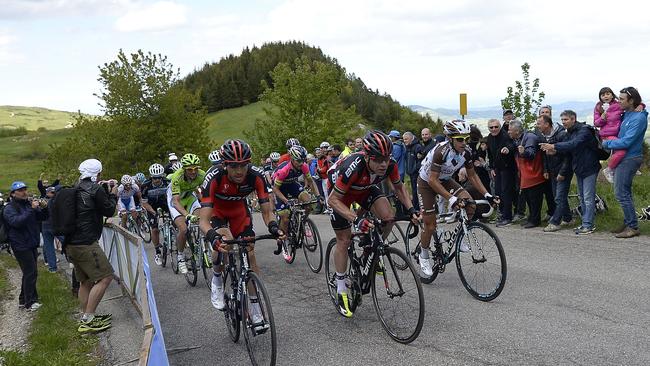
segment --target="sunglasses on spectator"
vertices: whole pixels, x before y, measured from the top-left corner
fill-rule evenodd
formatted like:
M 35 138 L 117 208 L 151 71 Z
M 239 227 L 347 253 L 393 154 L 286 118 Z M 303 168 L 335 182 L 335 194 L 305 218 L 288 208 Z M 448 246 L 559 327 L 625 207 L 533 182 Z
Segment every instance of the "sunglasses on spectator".
M 470 138 L 470 136 L 465 135 L 463 136 L 454 136 L 453 139 L 454 141 L 459 142 L 468 142 Z
M 495 129 L 497 129 L 501 127 L 499 126 L 489 126 L 489 128 L 490 130 Z

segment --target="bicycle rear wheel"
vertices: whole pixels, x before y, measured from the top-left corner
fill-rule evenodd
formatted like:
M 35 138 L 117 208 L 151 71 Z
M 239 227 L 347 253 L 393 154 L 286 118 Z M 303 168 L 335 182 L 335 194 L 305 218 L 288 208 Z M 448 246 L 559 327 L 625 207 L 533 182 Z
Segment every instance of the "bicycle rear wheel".
M 169 236 L 169 253 L 171 262 L 171 266 L 174 273 L 177 274 L 179 273 L 178 262 L 178 252 L 176 244 L 176 232 L 170 225 Z
M 304 221 L 304 227 L 301 236 L 302 245 L 306 260 L 312 272 L 317 273 L 321 270 L 323 261 L 323 250 L 320 235 L 316 226 L 310 218 Z
M 195 251 L 194 244 L 189 241 L 187 243 L 189 246 L 191 253 L 190 257 L 185 260 L 187 269 L 187 271 L 184 276 L 186 280 L 192 287 L 196 286 L 197 281 L 198 277 L 198 267 L 199 263 L 197 260 Z
M 374 306 L 382 325 L 391 338 L 398 342 L 406 344 L 412 342 L 419 336 L 424 320 L 424 302 L 423 293 L 420 281 L 412 264 L 401 251 L 391 247 L 385 247 L 380 257 L 376 261 L 373 267 L 372 286 L 372 294 Z M 403 270 L 399 270 L 398 263 L 406 263 L 408 267 Z
M 275 325 L 269 297 L 265 288 L 262 282 L 255 272 L 249 271 L 244 287 L 246 291 L 242 299 L 241 308 L 242 322 L 245 341 L 250 359 L 253 365 L 275 365 L 277 354 L 277 342 Z
M 201 267 L 204 280 L 208 289 L 211 290 L 212 278 L 213 274 L 211 260 L 210 255 L 207 251 L 203 251 L 202 253 L 201 262 Z
M 237 286 L 238 277 L 236 271 L 229 272 L 231 271 L 226 270 L 223 275 L 224 291 L 224 297 L 226 306 L 223 312 L 230 337 L 235 343 L 238 342 L 240 334 L 240 322 L 241 318 L 239 302 L 233 291 Z M 230 276 L 230 284 L 228 279 Z
M 151 229 L 149 225 L 148 221 L 141 216 L 138 217 L 139 234 L 143 240 L 147 243 L 151 243 Z
M 505 285 L 507 274 L 507 267 L 505 253 L 498 237 L 491 228 L 479 222 L 472 222 L 467 224 L 467 236 L 460 231 L 456 243 L 456 264 L 460 279 L 465 288 L 472 296 L 481 301 L 490 301 L 499 296 Z M 462 252 L 458 249 L 463 241 L 469 246 L 469 252 Z

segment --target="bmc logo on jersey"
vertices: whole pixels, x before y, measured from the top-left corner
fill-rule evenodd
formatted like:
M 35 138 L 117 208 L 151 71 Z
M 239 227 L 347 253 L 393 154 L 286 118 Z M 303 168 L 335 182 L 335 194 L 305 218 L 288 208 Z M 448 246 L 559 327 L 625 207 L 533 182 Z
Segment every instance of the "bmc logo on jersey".
M 350 178 L 361 161 L 362 157 L 359 156 L 352 161 L 350 165 L 347 169 L 345 173 L 346 178 Z

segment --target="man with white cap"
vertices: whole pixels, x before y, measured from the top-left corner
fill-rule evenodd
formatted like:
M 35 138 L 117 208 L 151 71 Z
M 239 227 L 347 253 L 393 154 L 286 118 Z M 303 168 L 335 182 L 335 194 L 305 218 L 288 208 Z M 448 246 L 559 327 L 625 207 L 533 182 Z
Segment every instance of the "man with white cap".
M 98 244 L 98 240 L 101 235 L 103 227 L 103 217 L 112 217 L 115 212 L 117 201 L 117 187 L 113 187 L 110 193 L 97 183 L 102 170 L 102 163 L 96 159 L 89 159 L 84 161 L 79 166 L 80 178 L 76 186 L 76 227 L 73 233 L 65 236 L 64 243 L 66 253 L 69 260 L 74 264 L 76 278 L 80 281 L 79 298 L 83 313 L 79 325 L 78 332 L 83 333 L 102 331 L 111 327 L 111 314 L 95 314 L 96 309 L 113 277 L 113 269 L 105 254 Z
M 172 167 L 174 163 L 178 162 L 178 158 L 176 154 L 172 152 L 168 154 L 168 158 L 169 162 L 165 167 L 165 174 L 168 175 L 174 173 L 175 171 Z

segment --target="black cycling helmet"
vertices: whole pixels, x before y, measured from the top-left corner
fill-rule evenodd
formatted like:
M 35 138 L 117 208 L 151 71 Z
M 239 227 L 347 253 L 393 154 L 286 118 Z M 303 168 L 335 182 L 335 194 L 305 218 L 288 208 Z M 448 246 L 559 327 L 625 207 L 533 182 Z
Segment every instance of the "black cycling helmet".
M 389 137 L 384 133 L 378 130 L 374 130 L 367 133 L 364 138 L 363 142 L 364 146 L 364 150 L 369 156 L 374 157 L 386 157 L 391 155 L 393 147 L 393 145 Z
M 222 145 L 221 150 L 221 156 L 224 163 L 241 163 L 250 162 L 252 153 L 249 145 L 245 142 L 236 138 L 235 140 L 228 140 Z
M 297 145 L 295 145 L 290 148 L 288 152 L 291 158 L 292 159 L 298 161 L 304 161 L 307 157 L 307 152 L 305 148 L 301 146 Z
M 296 145 L 300 145 L 300 143 L 298 139 L 294 138 L 289 138 L 286 142 L 286 146 L 287 150 L 291 148 L 291 147 Z

